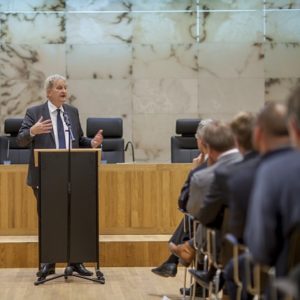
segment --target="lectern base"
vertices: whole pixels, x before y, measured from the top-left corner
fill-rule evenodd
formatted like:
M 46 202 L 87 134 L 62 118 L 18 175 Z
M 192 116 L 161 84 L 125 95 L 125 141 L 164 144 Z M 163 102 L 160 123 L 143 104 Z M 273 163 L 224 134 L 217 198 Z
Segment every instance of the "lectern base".
M 80 278 L 98 283 L 103 284 L 105 284 L 105 280 L 104 275 L 100 270 L 96 268 L 95 270 L 96 278 L 93 278 L 80 275 L 76 274 L 73 274 L 73 270 L 72 267 L 66 267 L 64 273 L 65 274 L 56 275 L 48 278 L 42 277 L 44 276 L 38 277 L 38 278 L 34 283 L 36 286 L 52 280 L 54 280 L 58 278 L 64 277 L 66 281 L 70 276 L 71 276 Z

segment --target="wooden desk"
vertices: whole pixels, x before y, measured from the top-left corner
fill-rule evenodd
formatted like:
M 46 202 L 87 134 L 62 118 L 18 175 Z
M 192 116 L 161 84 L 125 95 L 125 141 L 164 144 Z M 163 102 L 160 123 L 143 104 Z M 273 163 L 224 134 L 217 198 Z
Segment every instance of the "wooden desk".
M 191 164 L 108 164 L 99 166 L 100 202 L 99 208 L 100 228 L 100 234 L 171 234 L 183 216 L 177 209 L 177 201 L 180 190 L 191 167 Z M 32 190 L 26 185 L 27 165 L 0 165 L 0 235 L 37 235 L 37 221 L 36 202 Z

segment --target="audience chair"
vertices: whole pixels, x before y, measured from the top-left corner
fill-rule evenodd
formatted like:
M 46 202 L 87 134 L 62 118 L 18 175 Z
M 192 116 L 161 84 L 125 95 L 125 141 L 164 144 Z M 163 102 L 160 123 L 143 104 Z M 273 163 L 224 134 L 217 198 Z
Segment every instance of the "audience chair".
M 22 118 L 7 118 L 4 123 L 4 128 L 5 136 L 0 136 L 0 164 L 4 164 L 4 161 L 8 161 L 12 164 L 27 164 L 29 161 L 30 151 L 30 147 L 20 147 L 17 143 L 17 136 L 23 120 Z
M 231 243 L 232 248 L 233 268 L 233 275 L 234 281 L 237 286 L 237 293 L 236 300 L 240 300 L 241 298 L 242 291 L 243 287 L 241 279 L 239 272 L 239 257 L 241 253 L 245 252 L 247 248 L 244 244 L 239 243 L 236 237 L 232 234 L 226 234 L 225 238 L 227 242 Z
M 123 120 L 120 118 L 87 118 L 87 137 L 93 138 L 100 128 L 103 130 L 103 137 L 104 137 L 102 145 L 102 161 L 109 163 L 123 163 L 125 160 L 124 150 L 123 127 Z
M 254 263 L 251 254 L 248 249 L 246 249 L 245 254 L 245 268 L 246 278 L 247 292 L 252 295 L 257 299 L 261 299 L 264 298 L 265 292 L 265 287 L 267 286 L 268 282 L 273 281 L 275 273 L 273 268 Z M 274 295 L 270 298 L 274 299 Z M 273 291 L 269 291 L 272 293 L 273 295 Z
M 193 159 L 199 155 L 199 151 L 197 145 L 197 141 L 195 135 L 200 119 L 177 119 L 176 122 L 176 136 L 171 136 L 171 163 L 189 163 L 193 161 Z
M 184 232 L 188 233 L 189 237 L 189 239 L 192 239 L 195 231 L 194 232 L 195 228 L 194 222 L 195 220 L 193 216 L 189 214 L 185 211 L 181 209 L 179 209 L 184 215 Z M 184 290 L 185 291 L 187 287 L 187 267 L 185 267 L 184 274 L 184 282 L 183 286 Z M 191 288 L 193 283 L 192 278 L 193 277 L 190 277 L 190 281 L 189 288 Z M 192 267 L 196 265 L 197 261 L 197 259 L 196 257 L 196 262 L 193 262 Z M 194 287 L 193 291 L 193 294 L 195 294 L 196 289 Z M 184 291 L 183 297 L 186 298 L 185 292 Z M 195 256 L 197 257 L 197 255 Z

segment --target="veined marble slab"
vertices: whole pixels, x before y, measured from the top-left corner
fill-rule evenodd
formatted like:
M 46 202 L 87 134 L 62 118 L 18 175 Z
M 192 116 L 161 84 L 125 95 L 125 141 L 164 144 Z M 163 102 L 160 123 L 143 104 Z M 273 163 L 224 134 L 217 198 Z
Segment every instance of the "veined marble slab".
M 132 17 L 130 13 L 96 13 L 98 14 L 90 13 L 80 13 L 76 14 L 67 14 L 66 26 L 67 44 L 113 44 L 132 43 Z
M 261 0 L 237 0 L 239 1 L 233 0 L 199 0 L 200 9 L 205 10 L 228 10 L 257 9 L 262 9 L 263 7 L 263 1 Z
M 298 0 L 267 0 L 266 3 L 266 9 L 291 9 L 300 8 L 300 1 Z
M 119 44 L 83 45 L 67 45 L 67 70 L 68 78 L 73 79 L 126 79 L 131 78 L 132 70 L 132 46 L 124 42 L 124 44 Z
M 265 44 L 264 49 L 265 47 L 265 78 L 289 78 L 300 77 L 300 43 L 272 43 L 270 44 Z
M 266 101 L 270 101 L 285 102 L 290 94 L 297 85 L 300 85 L 300 78 L 267 78 L 265 81 L 265 99 Z
M 196 0 L 163 0 L 165 1 L 157 0 L 127 0 L 129 1 L 117 0 L 112 1 L 110 0 L 84 0 L 86 1 L 78 0 L 66 0 L 67 10 L 81 11 L 85 10 L 90 11 L 149 11 L 172 10 L 188 10 L 195 9 L 196 5 Z
M 213 12 L 200 13 L 200 18 L 199 28 L 200 34 L 200 42 L 241 42 L 258 43 L 263 42 L 263 11 L 242 11 L 218 12 Z
M 199 78 L 205 77 L 226 78 L 237 78 L 241 77 L 258 78 L 264 78 L 264 49 L 262 43 L 257 43 L 251 44 L 249 43 L 207 42 L 199 44 L 198 63 L 199 73 Z
M 235 114 L 241 111 L 246 111 L 257 112 L 264 104 L 264 78 L 239 78 L 229 79 L 219 78 L 199 78 L 198 99 L 198 105 L 200 114 L 205 113 L 207 117 L 210 114 L 214 115 L 231 114 Z
M 57 44 L 65 42 L 65 17 L 63 13 L 25 13 L 13 14 L 9 13 L 7 14 L 0 14 L 0 20 L 2 24 L 0 33 L 2 38 L 2 42 L 6 43 L 25 44 Z
M 0 0 L 0 11 L 63 11 L 65 8 L 65 0 Z
M 197 78 L 198 74 L 198 45 L 194 44 L 172 44 L 162 43 L 160 44 L 138 44 L 133 46 L 133 68 L 132 77 L 135 79 L 146 79 L 169 78 Z
M 133 87 L 133 109 L 134 113 L 155 114 L 159 114 L 163 113 L 168 114 L 180 114 L 197 113 L 198 109 L 197 100 L 197 79 L 162 79 L 158 80 L 135 80 Z
M 289 10 L 291 11 L 274 11 L 266 13 L 266 37 L 267 41 L 272 42 L 288 42 L 293 43 L 297 42 L 300 43 L 300 11 Z

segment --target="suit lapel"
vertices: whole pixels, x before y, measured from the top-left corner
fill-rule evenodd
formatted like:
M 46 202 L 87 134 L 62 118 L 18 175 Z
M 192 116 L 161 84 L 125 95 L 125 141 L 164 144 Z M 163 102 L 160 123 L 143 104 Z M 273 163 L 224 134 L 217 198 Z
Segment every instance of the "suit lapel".
M 48 105 L 48 103 L 46 102 L 43 107 L 43 116 L 44 120 L 51 119 L 49 110 Z M 55 142 L 55 138 L 53 128 L 53 126 L 52 129 L 50 133 L 50 135 L 54 144 L 55 145 L 56 145 Z

